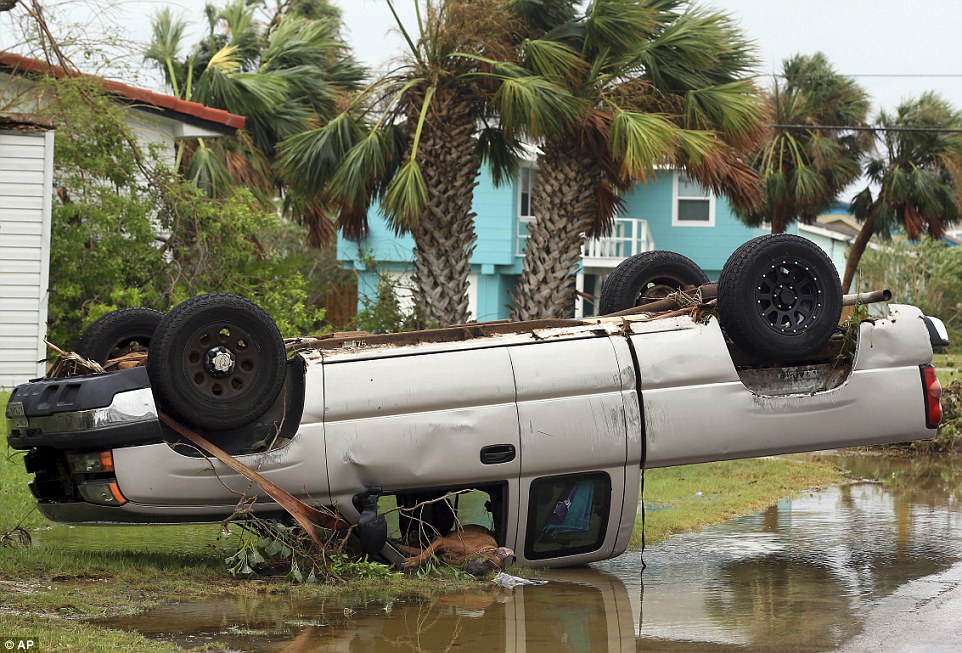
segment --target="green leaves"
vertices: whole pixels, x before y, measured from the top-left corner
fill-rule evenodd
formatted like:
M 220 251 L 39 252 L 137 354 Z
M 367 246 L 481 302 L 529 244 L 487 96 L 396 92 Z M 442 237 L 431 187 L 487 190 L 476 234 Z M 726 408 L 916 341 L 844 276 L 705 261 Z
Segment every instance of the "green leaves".
M 208 147 L 203 140 L 199 140 L 197 146 L 191 153 L 185 173 L 185 177 L 211 196 L 222 195 L 232 184 L 232 180 L 223 158 Z
M 144 59 L 153 61 L 162 69 L 166 82 L 172 89 L 175 95 L 181 96 L 181 85 L 185 71 L 184 66 L 177 61 L 184 33 L 187 26 L 183 19 L 174 17 L 169 7 L 164 7 L 155 16 L 152 22 L 152 39 L 144 53 Z
M 521 59 L 527 69 L 553 83 L 568 87 L 575 86 L 580 78 L 589 67 L 579 54 L 563 43 L 546 39 L 524 40 L 521 46 Z
M 655 165 L 666 163 L 671 157 L 677 140 L 679 130 L 664 115 L 617 111 L 612 121 L 609 141 L 612 155 L 621 162 L 628 174 L 634 177 L 644 177 L 654 170 Z
M 314 194 L 321 184 L 299 184 L 285 189 L 287 179 L 276 175 L 273 167 L 278 143 L 309 130 L 333 117 L 345 96 L 356 88 L 364 73 L 338 35 L 339 23 L 330 10 L 313 14 L 300 3 L 281 6 L 270 26 L 259 19 L 258 4 L 234 0 L 220 6 L 208 5 L 205 10 L 209 23 L 209 31 L 182 60 L 178 58 L 186 25 L 164 9 L 153 18 L 154 36 L 144 58 L 159 65 L 174 93 L 180 97 L 247 117 L 244 133 L 224 138 L 199 156 L 184 173 L 209 192 L 226 192 L 229 185 L 256 188 L 263 207 L 272 209 L 276 193 L 308 191 L 308 196 L 284 203 L 286 207 L 313 207 L 292 217 L 310 225 L 313 238 L 332 231 L 316 221 L 327 212 L 317 209 L 322 199 Z
M 760 207 L 736 207 L 739 216 L 749 224 L 757 224 L 764 220 L 771 221 L 773 232 L 780 232 L 796 220 L 810 222 L 833 202 L 841 190 L 858 178 L 863 160 L 871 143 L 853 131 L 809 129 L 794 127 L 775 127 L 754 155 L 752 164 L 764 180 L 764 200 Z M 865 124 L 868 107 L 866 92 L 851 80 L 835 72 L 824 56 L 819 53 L 811 56 L 797 56 L 783 62 L 784 80 L 775 82 L 769 97 L 770 121 L 778 125 L 835 125 L 859 127 Z M 713 97 L 699 98 L 698 113 L 712 112 Z M 749 125 L 732 124 L 732 130 L 737 133 L 752 129 Z M 723 89 L 724 92 L 738 93 L 738 89 Z
M 871 159 L 866 167 L 867 174 L 878 188 L 872 203 L 859 202 L 859 217 L 872 218 L 883 233 L 900 224 L 912 239 L 926 233 L 936 237 L 941 236 L 946 226 L 962 220 L 962 197 L 956 185 L 962 164 L 962 139 L 959 134 L 937 131 L 942 128 L 962 128 L 962 114 L 935 93 L 926 93 L 918 98 L 905 101 L 897 107 L 894 114 L 881 113 L 876 124 L 893 129 L 880 131 L 880 154 Z M 863 192 L 872 197 L 873 189 L 868 188 Z M 924 131 L 929 126 L 936 131 Z
M 612 156 L 621 163 L 627 175 L 633 178 L 643 178 L 652 173 L 657 166 L 675 163 L 679 160 L 695 166 L 717 149 L 717 142 L 712 132 L 683 129 L 677 126 L 666 115 L 618 111 L 612 122 L 609 140 Z
M 531 75 L 519 67 L 508 64 L 498 64 L 493 72 L 501 83 L 492 99 L 505 130 L 510 134 L 515 134 L 536 140 L 557 132 L 574 123 L 582 113 L 586 103 L 543 77 Z
M 480 160 L 490 168 L 495 187 L 513 183 L 518 173 L 524 153 L 524 148 L 518 140 L 508 138 L 501 128 L 487 127 L 480 130 L 477 143 L 477 149 Z
M 369 206 L 371 192 L 378 180 L 385 178 L 392 165 L 393 152 L 393 141 L 390 134 L 384 130 L 373 129 L 353 146 L 338 164 L 329 184 L 329 191 L 347 211 L 354 211 Z
M 387 187 L 381 203 L 398 232 L 408 230 L 416 225 L 428 203 L 429 195 L 428 188 L 424 180 L 421 169 L 416 159 L 411 158 L 402 166 L 393 177 Z
M 759 131 L 761 124 L 761 97 L 757 88 L 748 80 L 738 80 L 723 84 L 698 88 L 686 93 L 685 120 L 688 127 L 696 129 L 716 129 L 729 139 L 737 141 L 746 141 Z
M 342 112 L 322 127 L 303 132 L 286 140 L 280 148 L 279 166 L 282 173 L 291 185 L 301 188 L 304 193 L 319 189 L 334 175 L 348 153 L 363 136 L 363 127 L 355 116 L 347 112 Z
M 651 38 L 659 26 L 660 14 L 676 2 L 648 2 L 636 0 L 595 0 L 589 8 L 585 23 L 585 33 L 583 49 L 590 59 L 607 52 L 618 58 L 636 49 L 638 44 Z

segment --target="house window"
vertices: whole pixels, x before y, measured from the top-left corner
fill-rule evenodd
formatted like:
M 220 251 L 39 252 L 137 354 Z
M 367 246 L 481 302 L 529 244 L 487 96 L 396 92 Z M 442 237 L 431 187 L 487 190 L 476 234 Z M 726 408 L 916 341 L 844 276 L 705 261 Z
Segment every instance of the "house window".
M 536 182 L 537 171 L 534 167 L 525 166 L 520 169 L 519 176 L 519 217 L 523 219 L 532 220 L 536 217 L 532 204 L 532 197 L 534 186 Z
M 673 226 L 715 226 L 715 198 L 713 194 L 702 186 L 696 181 L 679 172 L 674 175 L 674 197 L 672 222 Z
M 518 185 L 518 211 L 516 256 L 523 256 L 525 247 L 527 242 L 529 225 L 535 220 L 535 213 L 533 205 L 533 192 L 537 179 L 537 169 L 530 166 L 524 166 L 519 170 Z

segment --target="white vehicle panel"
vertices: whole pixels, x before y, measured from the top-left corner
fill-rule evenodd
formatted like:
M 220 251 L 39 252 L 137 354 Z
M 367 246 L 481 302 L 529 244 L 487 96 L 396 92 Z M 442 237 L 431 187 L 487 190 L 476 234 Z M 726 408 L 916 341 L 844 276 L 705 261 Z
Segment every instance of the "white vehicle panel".
M 638 405 L 633 372 L 621 364 L 616 353 L 616 342 L 621 341 L 623 353 L 628 354 L 622 338 L 588 338 L 509 348 L 517 386 L 517 409 L 521 426 L 522 472 L 520 503 L 522 510 L 535 509 L 530 494 L 532 481 L 540 477 L 599 471 L 609 475 L 611 487 L 603 541 L 597 549 L 581 554 L 565 554 L 561 557 L 567 565 L 611 556 L 621 539 L 619 530 L 626 493 L 637 498 L 637 465 L 632 465 L 632 479 L 627 480 L 625 467 L 628 456 L 628 422 L 625 403 Z M 519 562 L 550 566 L 555 558 L 527 559 L 525 554 L 528 532 L 520 527 L 515 552 Z M 522 515 L 522 521 L 532 522 L 530 516 Z M 631 515 L 636 510 L 632 502 Z
M 920 312 L 912 307 L 898 306 L 891 319 L 862 323 L 854 368 L 847 379 L 834 389 L 809 394 L 763 395 L 749 390 L 739 379 L 726 347 L 717 321 L 651 337 L 647 334 L 631 336 L 638 353 L 644 407 L 646 442 L 645 467 L 655 467 L 841 447 L 896 442 L 934 435 L 925 426 L 924 400 L 918 363 L 932 358 Z
M 513 372 L 505 347 L 465 350 L 410 356 L 325 363 L 325 430 L 326 452 L 332 497 L 339 507 L 351 513 L 354 507 L 348 507 L 349 497 L 366 487 L 379 486 L 387 491 L 503 480 L 520 476 L 520 455 L 510 462 L 484 465 L 479 458 L 483 446 L 509 444 L 520 449 Z
M 113 449 L 113 456 L 118 485 L 126 498 L 134 503 L 158 506 L 182 506 L 197 505 L 199 497 L 203 497 L 203 503 L 213 505 L 234 505 L 244 495 L 257 496 L 259 501 L 271 501 L 269 497 L 244 477 L 231 470 L 216 459 L 181 455 L 165 443 Z M 323 456 L 323 433 L 319 425 L 302 427 L 295 438 L 284 446 L 269 452 L 238 455 L 236 459 L 305 501 L 318 504 L 330 502 Z

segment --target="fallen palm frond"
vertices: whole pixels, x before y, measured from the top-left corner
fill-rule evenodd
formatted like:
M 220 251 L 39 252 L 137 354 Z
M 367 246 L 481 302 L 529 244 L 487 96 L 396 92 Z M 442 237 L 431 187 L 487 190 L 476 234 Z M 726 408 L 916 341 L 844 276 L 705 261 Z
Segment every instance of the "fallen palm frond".
M 0 548 L 22 548 L 31 546 L 32 542 L 32 538 L 29 532 L 23 526 L 18 525 L 13 528 L 4 532 L 0 533 Z
M 304 503 L 282 488 L 264 477 L 203 437 L 160 410 L 158 414 L 161 421 L 202 450 L 215 457 L 228 467 L 257 485 L 277 503 L 282 507 L 307 531 L 318 546 L 323 548 L 324 544 L 316 533 L 315 525 L 332 530 L 342 530 L 349 527 L 349 523 L 336 513 L 323 508 L 315 508 Z
M 96 362 L 83 357 L 75 352 L 67 352 L 45 340 L 46 345 L 55 352 L 54 360 L 47 374 L 47 378 L 63 378 L 87 374 L 102 373 L 106 370 Z

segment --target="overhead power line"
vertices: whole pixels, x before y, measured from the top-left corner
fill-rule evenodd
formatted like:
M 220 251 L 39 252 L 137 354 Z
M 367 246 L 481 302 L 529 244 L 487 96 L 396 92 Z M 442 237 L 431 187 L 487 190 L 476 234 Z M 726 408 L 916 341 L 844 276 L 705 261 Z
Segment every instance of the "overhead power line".
M 962 78 L 962 73 L 839 73 L 840 76 L 845 77 L 874 78 Z M 771 74 L 758 75 L 761 77 L 776 76 L 774 77 L 786 77 L 785 73 L 773 73 Z
M 962 128 L 932 127 L 887 127 L 863 126 L 819 125 L 782 124 L 772 124 L 771 127 L 779 129 L 794 130 L 811 130 L 844 131 L 887 132 L 928 133 L 962 133 Z

